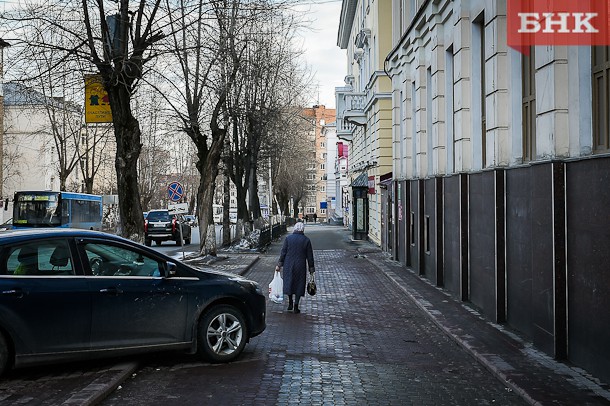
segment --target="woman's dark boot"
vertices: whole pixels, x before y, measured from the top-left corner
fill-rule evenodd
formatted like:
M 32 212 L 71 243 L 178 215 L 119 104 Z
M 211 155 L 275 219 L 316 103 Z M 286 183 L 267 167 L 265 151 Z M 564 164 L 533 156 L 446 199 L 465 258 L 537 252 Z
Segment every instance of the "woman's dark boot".
M 292 295 L 290 295 L 288 296 L 289 300 L 289 304 L 287 309 L 288 311 L 292 311 L 293 309 L 293 299 Z

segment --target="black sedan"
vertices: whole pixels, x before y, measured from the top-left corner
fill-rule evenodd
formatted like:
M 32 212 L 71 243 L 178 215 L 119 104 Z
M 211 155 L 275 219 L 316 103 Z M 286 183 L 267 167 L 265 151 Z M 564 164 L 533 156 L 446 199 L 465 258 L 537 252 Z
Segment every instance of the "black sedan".
M 80 230 L 37 229 L 30 231 L 6 231 L 0 233 L 0 374 L 10 367 L 52 362 L 113 356 L 146 351 L 179 350 L 195 353 L 212 362 L 228 362 L 237 358 L 251 338 L 263 332 L 266 326 L 266 299 L 257 283 L 232 275 L 199 270 L 183 264 L 132 241 L 104 233 Z

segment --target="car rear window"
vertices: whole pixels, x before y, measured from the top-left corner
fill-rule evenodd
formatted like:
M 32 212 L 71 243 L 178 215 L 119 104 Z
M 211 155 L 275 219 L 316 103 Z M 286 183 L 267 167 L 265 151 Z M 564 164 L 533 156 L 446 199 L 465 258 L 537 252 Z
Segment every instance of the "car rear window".
M 171 219 L 169 213 L 166 211 L 159 211 L 157 212 L 149 212 L 147 218 L 145 218 L 149 221 L 170 221 Z

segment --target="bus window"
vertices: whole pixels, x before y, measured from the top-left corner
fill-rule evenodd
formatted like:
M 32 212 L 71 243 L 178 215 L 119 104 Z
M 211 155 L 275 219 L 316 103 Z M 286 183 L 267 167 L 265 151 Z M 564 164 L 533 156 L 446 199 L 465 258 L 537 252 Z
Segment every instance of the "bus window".
M 30 194 L 25 194 L 15 199 L 13 210 L 13 226 L 32 227 L 58 226 L 62 223 L 57 211 L 58 205 L 57 195 L 47 193 L 42 195 Z
M 13 212 L 13 228 L 43 227 L 69 227 L 100 230 L 102 218 L 102 200 L 101 196 L 67 192 L 31 191 L 15 193 Z

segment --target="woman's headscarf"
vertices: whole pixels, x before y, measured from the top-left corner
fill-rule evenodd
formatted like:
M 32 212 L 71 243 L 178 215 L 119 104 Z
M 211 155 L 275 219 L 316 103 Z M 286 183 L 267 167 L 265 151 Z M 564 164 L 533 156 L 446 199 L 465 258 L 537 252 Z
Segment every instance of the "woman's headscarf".
M 293 232 L 294 233 L 304 233 L 304 228 L 305 224 L 302 222 L 297 222 L 294 227 Z

